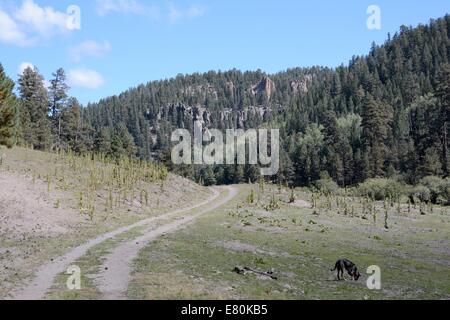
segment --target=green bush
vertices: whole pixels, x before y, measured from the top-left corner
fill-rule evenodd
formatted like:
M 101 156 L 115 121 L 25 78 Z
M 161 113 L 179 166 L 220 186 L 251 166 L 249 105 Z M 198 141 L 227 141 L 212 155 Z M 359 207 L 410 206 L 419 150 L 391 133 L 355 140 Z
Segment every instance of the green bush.
M 404 185 L 392 179 L 378 178 L 373 179 L 369 179 L 364 182 L 358 186 L 357 191 L 358 195 L 371 198 L 375 200 L 383 200 L 387 198 L 395 199 L 401 196 L 405 189 Z
M 331 178 L 325 178 L 313 182 L 313 186 L 319 191 L 327 195 L 334 195 L 339 194 L 340 188 Z
M 441 186 L 441 190 L 440 194 L 438 198 L 438 202 L 441 198 L 442 202 L 441 203 L 446 205 L 450 205 L 450 178 L 446 178 Z
M 445 205 L 450 204 L 450 178 L 443 179 L 439 177 L 435 176 L 427 176 L 421 180 L 419 185 L 415 188 L 417 188 L 422 186 L 428 188 L 430 193 L 428 201 L 430 201 L 435 204 L 441 204 Z
M 411 189 L 409 196 L 413 203 L 416 203 L 420 201 L 423 202 L 429 202 L 431 193 L 429 188 L 425 186 L 421 185 L 419 185 Z

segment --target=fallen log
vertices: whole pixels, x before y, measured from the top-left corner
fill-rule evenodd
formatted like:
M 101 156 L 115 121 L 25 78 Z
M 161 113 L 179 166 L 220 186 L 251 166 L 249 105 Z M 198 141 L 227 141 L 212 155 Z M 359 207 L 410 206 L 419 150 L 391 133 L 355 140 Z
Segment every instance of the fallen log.
M 269 277 L 274 280 L 278 280 L 278 277 L 277 277 L 273 275 L 273 271 L 272 269 L 268 270 L 270 271 L 264 272 L 248 267 L 244 267 L 236 266 L 233 271 L 239 274 L 244 275 L 248 272 L 264 276 Z

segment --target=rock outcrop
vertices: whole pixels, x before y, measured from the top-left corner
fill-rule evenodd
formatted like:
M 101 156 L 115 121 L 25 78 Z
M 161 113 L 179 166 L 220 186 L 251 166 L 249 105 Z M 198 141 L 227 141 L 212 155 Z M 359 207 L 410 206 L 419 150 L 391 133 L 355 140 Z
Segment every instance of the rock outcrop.
M 274 82 L 268 77 L 266 75 L 259 83 L 253 86 L 252 86 L 251 90 L 254 96 L 261 93 L 266 94 L 267 99 L 270 100 L 276 89 Z
M 291 81 L 290 86 L 291 84 L 291 89 L 293 90 L 294 94 L 300 93 L 301 94 L 307 93 L 308 91 L 309 84 L 311 83 L 313 79 L 312 75 L 307 75 L 299 79 Z

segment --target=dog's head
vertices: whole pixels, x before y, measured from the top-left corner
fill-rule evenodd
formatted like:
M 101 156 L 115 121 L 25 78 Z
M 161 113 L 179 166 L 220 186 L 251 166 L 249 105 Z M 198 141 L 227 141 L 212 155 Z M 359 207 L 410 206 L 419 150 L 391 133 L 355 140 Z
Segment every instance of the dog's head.
M 355 270 L 353 274 L 353 277 L 354 281 L 358 281 L 358 280 L 361 276 L 362 275 L 358 272 L 360 271 Z

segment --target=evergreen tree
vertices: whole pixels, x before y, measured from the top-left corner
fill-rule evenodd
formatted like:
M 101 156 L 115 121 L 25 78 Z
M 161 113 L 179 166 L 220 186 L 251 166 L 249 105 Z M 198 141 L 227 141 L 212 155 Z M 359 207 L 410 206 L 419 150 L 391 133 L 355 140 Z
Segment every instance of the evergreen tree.
M 207 166 L 203 168 L 202 168 L 200 173 L 201 179 L 203 182 L 205 186 L 209 186 L 214 185 L 217 183 L 214 172 L 213 171 L 211 166 Z
M 244 177 L 243 179 L 247 182 L 255 183 L 259 178 L 260 176 L 260 171 L 258 167 L 259 166 L 246 164 L 244 170 Z
M 88 138 L 88 128 L 83 123 L 81 115 L 81 107 L 77 99 L 72 97 L 68 99 L 67 104 L 60 110 L 59 123 L 59 132 L 60 148 L 69 149 L 77 153 L 82 153 L 88 150 L 90 150 L 91 144 Z
M 52 129 L 56 146 L 58 149 L 62 147 L 61 134 L 61 129 L 62 125 L 61 121 L 62 114 L 66 105 L 66 101 L 68 97 L 67 93 L 69 88 L 65 81 L 66 81 L 66 77 L 64 69 L 60 68 L 53 74 L 52 73 L 53 79 L 50 80 L 50 85 L 48 89 L 49 101 L 49 105 L 51 113 Z
M 101 154 L 110 155 L 112 154 L 112 140 L 111 133 L 109 129 L 105 127 L 102 128 L 96 132 L 94 140 L 94 149 Z
M 306 133 L 299 138 L 294 157 L 294 166 L 296 173 L 296 185 L 308 185 L 317 180 L 320 179 L 320 175 L 323 163 L 324 147 L 324 137 L 323 132 L 324 128 L 322 125 L 312 124 L 306 129 Z
M 442 150 L 440 138 L 441 134 L 441 118 L 439 105 L 437 99 L 431 94 L 420 98 L 415 101 L 410 108 L 411 130 L 410 135 L 412 139 L 414 147 L 408 160 L 411 165 L 411 170 L 410 177 L 411 182 L 415 183 L 425 176 L 430 175 L 438 175 L 442 174 L 442 165 L 441 158 L 435 156 L 440 154 L 440 150 Z
M 449 155 L 450 131 L 450 66 L 447 62 L 442 68 L 439 75 L 438 82 L 439 80 L 436 90 L 436 95 L 439 99 L 441 111 L 440 113 L 441 119 L 440 130 L 441 128 L 441 136 L 442 152 L 441 159 L 443 167 L 443 170 L 446 176 L 449 176 L 450 172 L 450 159 Z
M 5 145 L 12 148 L 14 141 L 16 109 L 15 104 L 16 104 L 15 97 L 13 93 L 14 83 L 11 79 L 7 77 L 5 73 L 2 65 L 0 63 L 0 145 Z
M 233 167 L 232 172 L 230 183 L 234 184 L 239 183 L 247 182 L 246 180 L 245 182 L 244 167 L 243 165 L 235 165 L 231 167 Z
M 43 150 L 50 149 L 52 142 L 49 115 L 50 112 L 47 93 L 44 83 L 43 77 L 39 74 L 38 70 L 29 67 L 24 70 L 23 74 L 19 76 L 20 110 L 22 131 L 23 135 L 22 138 L 25 143 L 36 149 Z
M 385 162 L 388 151 L 388 138 L 390 134 L 392 118 L 392 110 L 387 104 L 381 101 L 376 101 L 369 95 L 365 98 L 364 103 L 362 117 L 362 137 L 364 142 L 363 151 L 368 160 L 368 167 L 365 168 L 365 176 L 370 177 L 383 177 L 386 173 L 386 166 Z
M 276 177 L 276 182 L 279 183 L 290 186 L 294 184 L 295 178 L 295 171 L 293 163 L 288 153 L 283 150 L 282 150 L 280 154 L 280 166 L 279 171 Z M 253 182 L 258 180 L 252 180 Z
M 121 122 L 116 129 L 113 134 L 111 143 L 112 155 L 117 156 L 123 155 L 135 157 L 137 150 L 133 136 L 129 132 L 126 126 Z

